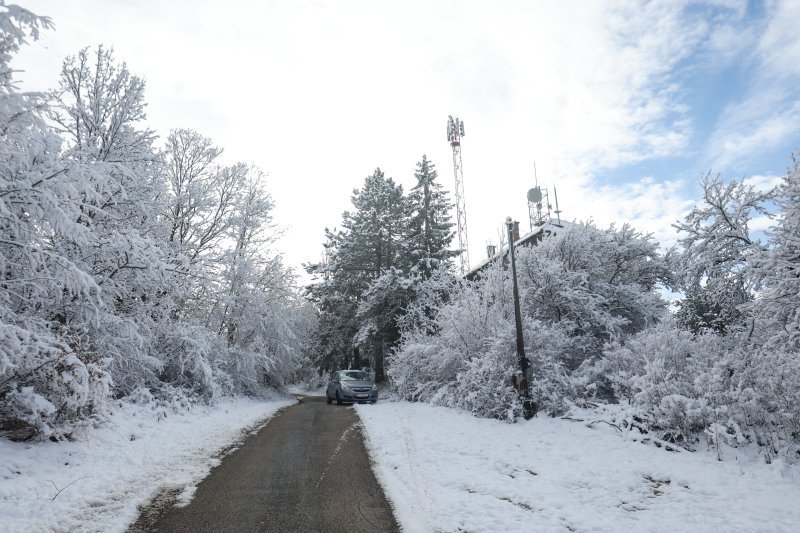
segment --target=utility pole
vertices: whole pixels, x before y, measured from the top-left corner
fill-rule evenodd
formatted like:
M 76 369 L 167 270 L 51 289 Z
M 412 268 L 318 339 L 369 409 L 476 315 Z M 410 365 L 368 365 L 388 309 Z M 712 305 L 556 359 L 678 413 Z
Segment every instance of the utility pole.
M 531 419 L 536 413 L 536 408 L 535 404 L 531 399 L 528 378 L 529 363 L 525 353 L 522 322 L 516 270 L 513 231 L 514 223 L 511 217 L 507 217 L 506 221 L 513 286 L 513 296 L 515 317 L 516 333 L 516 348 L 519 366 L 522 376 L 520 385 L 523 408 L 523 417 L 527 420 Z

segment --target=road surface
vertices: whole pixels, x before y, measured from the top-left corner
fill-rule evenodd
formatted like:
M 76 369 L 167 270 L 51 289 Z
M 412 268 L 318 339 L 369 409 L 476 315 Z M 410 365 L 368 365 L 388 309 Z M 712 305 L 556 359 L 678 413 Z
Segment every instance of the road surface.
M 363 443 L 359 418 L 350 406 L 326 405 L 324 397 L 300 397 L 300 403 L 285 409 L 229 456 L 200 483 L 190 505 L 180 508 L 172 506 L 175 493 L 162 495 L 144 510 L 130 531 L 191 532 L 256 532 L 395 532 L 399 530 L 389 505 L 371 469 L 369 458 Z

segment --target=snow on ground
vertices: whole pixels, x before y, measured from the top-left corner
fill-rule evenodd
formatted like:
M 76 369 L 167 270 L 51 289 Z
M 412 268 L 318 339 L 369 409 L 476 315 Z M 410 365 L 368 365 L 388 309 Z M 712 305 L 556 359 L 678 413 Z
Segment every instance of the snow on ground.
M 91 430 L 81 442 L 14 443 L 0 438 L 0 528 L 4 531 L 123 531 L 138 517 L 138 507 L 164 489 L 179 493 L 178 500 L 188 501 L 199 483 L 219 461 L 222 453 L 260 426 L 280 408 L 296 403 L 292 398 L 267 401 L 239 398 L 225 400 L 212 407 L 198 407 L 179 413 L 122 403 L 112 417 L 113 425 Z
M 719 463 L 711 453 L 670 452 L 623 438 L 610 426 L 596 425 L 593 429 L 580 422 L 542 417 L 515 424 L 477 418 L 457 410 L 403 402 L 380 402 L 376 405 L 356 405 L 364 426 L 375 472 L 394 508 L 396 516 L 406 533 L 418 532 L 655 531 L 748 531 L 800 531 L 800 476 L 794 468 L 729 458 Z
M 303 384 L 293 384 L 286 386 L 286 391 L 292 395 L 315 396 L 324 396 L 326 391 L 326 385 L 317 385 L 305 383 Z

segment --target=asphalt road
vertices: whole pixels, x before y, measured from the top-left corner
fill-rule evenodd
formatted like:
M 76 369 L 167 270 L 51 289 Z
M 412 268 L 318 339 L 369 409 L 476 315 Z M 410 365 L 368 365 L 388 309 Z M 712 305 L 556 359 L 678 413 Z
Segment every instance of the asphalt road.
M 364 532 L 395 532 L 399 530 L 389 505 L 373 473 L 363 441 L 359 418 L 349 406 L 326 405 L 324 397 L 300 397 L 301 403 L 287 408 L 230 455 L 201 482 L 191 503 L 180 509 L 171 505 L 175 493 L 163 495 L 144 510 L 131 531 L 188 532 Z

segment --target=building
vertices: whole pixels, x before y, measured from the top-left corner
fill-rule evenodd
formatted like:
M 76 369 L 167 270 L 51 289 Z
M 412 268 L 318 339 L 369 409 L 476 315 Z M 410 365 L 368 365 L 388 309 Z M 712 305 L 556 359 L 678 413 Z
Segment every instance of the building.
M 562 221 L 557 222 L 552 220 L 548 220 L 542 224 L 536 226 L 527 234 L 520 237 L 519 222 L 515 220 L 512 235 L 515 248 L 536 246 L 544 237 L 557 234 L 561 230 L 574 224 Z M 486 271 L 491 265 L 498 261 L 507 262 L 508 246 L 504 246 L 498 254 L 495 246 L 491 245 L 487 247 L 487 258 L 480 263 L 471 268 L 464 276 L 468 281 L 474 281 L 480 278 L 482 273 Z

